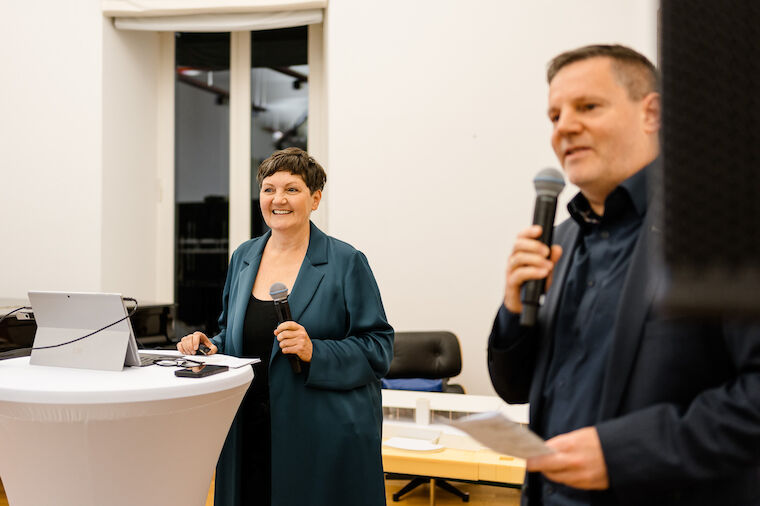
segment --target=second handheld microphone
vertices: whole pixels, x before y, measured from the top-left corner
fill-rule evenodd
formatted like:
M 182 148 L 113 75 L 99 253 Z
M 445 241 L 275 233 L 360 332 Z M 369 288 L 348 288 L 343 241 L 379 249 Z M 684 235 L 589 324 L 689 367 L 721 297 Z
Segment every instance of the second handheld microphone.
M 551 248 L 554 222 L 558 195 L 564 187 L 564 178 L 558 170 L 551 168 L 547 168 L 538 172 L 533 181 L 536 191 L 536 197 L 533 220 L 533 224 L 541 225 L 543 231 L 539 240 Z M 520 324 L 524 326 L 535 326 L 540 298 L 545 288 L 546 279 L 539 280 L 531 280 L 524 283 L 521 290 L 521 300 L 523 307 L 520 320 Z
M 292 321 L 292 318 L 288 301 L 288 289 L 284 284 L 279 282 L 271 285 L 270 290 L 270 295 L 272 298 L 278 318 L 278 324 L 288 321 Z M 298 356 L 293 354 L 288 354 L 287 356 L 293 372 L 297 374 L 301 373 L 301 362 Z

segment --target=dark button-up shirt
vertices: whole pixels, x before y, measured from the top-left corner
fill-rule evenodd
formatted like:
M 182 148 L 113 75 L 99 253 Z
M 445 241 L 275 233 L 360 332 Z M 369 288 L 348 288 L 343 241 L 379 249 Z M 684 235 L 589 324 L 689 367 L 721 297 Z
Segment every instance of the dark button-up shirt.
M 579 239 L 570 262 L 557 314 L 552 354 L 543 390 L 541 426 L 542 435 L 548 438 L 580 428 L 593 425 L 597 422 L 603 382 L 620 296 L 647 205 L 646 169 L 638 172 L 622 183 L 605 200 L 604 214 L 600 217 L 592 210 L 587 199 L 579 192 L 568 205 L 571 216 L 581 227 Z M 588 493 L 543 480 L 542 494 L 545 505 L 585 505 L 590 503 Z

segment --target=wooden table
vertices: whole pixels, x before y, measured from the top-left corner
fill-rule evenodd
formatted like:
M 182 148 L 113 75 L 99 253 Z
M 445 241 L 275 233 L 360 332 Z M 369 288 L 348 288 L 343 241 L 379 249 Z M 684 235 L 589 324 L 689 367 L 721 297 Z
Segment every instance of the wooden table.
M 451 480 L 506 487 L 521 488 L 525 473 L 525 460 L 496 453 L 483 447 L 478 443 L 452 427 L 441 425 L 428 425 L 425 429 L 442 431 L 439 442 L 444 449 L 430 452 L 397 449 L 383 445 L 382 452 L 384 471 L 388 473 L 407 475 L 411 478 L 420 477 L 430 479 L 430 506 L 435 505 L 435 479 Z M 408 422 L 385 421 L 384 426 L 384 441 L 396 435 L 402 434 L 405 427 L 420 427 Z

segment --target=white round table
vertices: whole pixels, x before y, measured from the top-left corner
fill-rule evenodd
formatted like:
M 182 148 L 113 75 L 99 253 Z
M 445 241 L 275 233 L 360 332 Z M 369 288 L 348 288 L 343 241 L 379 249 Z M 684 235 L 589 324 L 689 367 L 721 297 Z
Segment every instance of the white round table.
M 14 506 L 69 506 L 204 505 L 213 472 L 232 420 L 253 377 L 252 367 L 246 366 L 203 378 L 177 378 L 172 367 L 128 367 L 118 372 L 77 369 L 30 365 L 28 357 L 0 361 L 0 474 L 9 502 Z

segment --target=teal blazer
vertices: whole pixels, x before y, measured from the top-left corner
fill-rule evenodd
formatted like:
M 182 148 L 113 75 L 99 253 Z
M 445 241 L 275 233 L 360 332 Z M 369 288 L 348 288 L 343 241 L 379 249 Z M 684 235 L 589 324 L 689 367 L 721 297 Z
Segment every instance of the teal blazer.
M 294 374 L 278 346 L 273 346 L 269 359 L 272 459 L 272 506 L 386 505 L 381 453 L 382 414 L 380 380 L 387 373 L 393 354 L 394 331 L 387 321 L 378 288 L 365 256 L 348 244 L 326 235 L 312 223 L 308 249 L 289 297 L 289 303 L 293 319 L 305 328 L 313 343 L 312 360 L 300 375 Z M 223 307 L 219 322 L 221 331 L 212 340 L 222 354 L 237 356 L 242 354 L 244 318 L 264 248 L 270 236 L 269 232 L 241 245 L 232 255 L 223 293 Z M 217 465 L 215 506 L 237 506 L 240 485 L 239 464 L 242 457 L 238 442 L 240 426 L 234 421 Z

